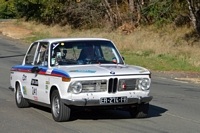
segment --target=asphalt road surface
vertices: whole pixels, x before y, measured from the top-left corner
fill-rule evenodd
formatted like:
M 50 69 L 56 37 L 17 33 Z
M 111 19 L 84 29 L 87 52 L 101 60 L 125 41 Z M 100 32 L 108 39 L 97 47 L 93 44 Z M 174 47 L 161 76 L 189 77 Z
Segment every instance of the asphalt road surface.
M 150 104 L 150 108 L 148 117 L 144 119 L 132 119 L 127 111 L 99 111 L 93 112 L 87 111 L 74 113 L 71 121 L 58 123 L 53 120 L 50 109 L 37 106 L 28 108 L 20 109 L 15 105 L 14 94 L 8 87 L 10 86 L 9 80 L 10 76 L 10 69 L 13 65 L 20 64 L 29 45 L 24 45 L 17 41 L 8 39 L 0 35 L 0 105 L 0 133 L 65 133 L 134 133 L 199 133 L 200 131 L 200 85 L 190 83 L 186 83 L 178 81 L 174 81 L 171 79 L 165 79 L 161 77 L 152 77 L 151 95 L 154 97 Z

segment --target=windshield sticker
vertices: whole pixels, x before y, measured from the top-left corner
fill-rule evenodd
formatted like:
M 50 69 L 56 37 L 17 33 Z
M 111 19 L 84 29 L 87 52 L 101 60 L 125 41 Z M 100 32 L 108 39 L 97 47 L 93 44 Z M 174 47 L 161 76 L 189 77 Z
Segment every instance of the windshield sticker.
M 57 44 L 53 44 L 53 49 L 55 49 L 59 44 L 58 42 Z
M 87 73 L 95 73 L 97 71 L 93 70 L 71 70 L 68 72 L 74 72 Z

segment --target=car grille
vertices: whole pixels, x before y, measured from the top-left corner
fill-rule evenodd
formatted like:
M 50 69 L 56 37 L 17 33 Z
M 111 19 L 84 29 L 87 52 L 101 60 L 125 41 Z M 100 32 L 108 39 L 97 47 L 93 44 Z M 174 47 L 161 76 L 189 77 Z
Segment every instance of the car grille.
M 108 93 L 115 93 L 117 90 L 118 83 L 118 79 L 116 78 L 112 78 L 110 79 L 109 80 L 108 89 Z

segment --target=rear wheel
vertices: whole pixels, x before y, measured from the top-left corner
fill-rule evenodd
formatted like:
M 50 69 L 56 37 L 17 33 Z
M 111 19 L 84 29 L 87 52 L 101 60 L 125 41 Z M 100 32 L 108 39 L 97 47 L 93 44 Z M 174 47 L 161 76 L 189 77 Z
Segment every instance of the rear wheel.
M 72 110 L 61 101 L 60 96 L 58 90 L 54 90 L 52 93 L 51 98 L 51 108 L 53 119 L 58 122 L 68 121 L 70 117 L 71 111 Z
M 129 111 L 130 115 L 134 118 L 143 118 L 147 117 L 149 108 L 149 103 L 145 104 L 140 104 L 133 108 L 130 108 Z
M 25 99 L 23 97 L 20 86 L 21 85 L 17 84 L 15 94 L 15 99 L 17 107 L 22 108 L 29 107 L 29 102 Z

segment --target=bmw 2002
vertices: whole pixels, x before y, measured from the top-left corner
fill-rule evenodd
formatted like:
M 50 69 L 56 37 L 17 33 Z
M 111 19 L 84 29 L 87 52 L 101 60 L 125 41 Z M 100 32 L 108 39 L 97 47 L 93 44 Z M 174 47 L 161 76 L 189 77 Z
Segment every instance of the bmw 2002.
M 11 68 L 10 81 L 11 84 L 10 89 L 14 90 L 16 105 L 20 108 L 28 107 L 32 103 L 50 107 L 52 114 L 54 120 L 59 122 L 63 121 L 67 121 L 70 119 L 71 113 L 74 109 L 91 109 L 95 108 L 102 109 L 123 109 L 130 112 L 130 116 L 137 118 L 146 117 L 149 109 L 149 103 L 153 97 L 149 95 L 150 91 L 151 75 L 150 71 L 143 67 L 125 64 L 124 59 L 120 54 L 114 43 L 110 40 L 101 38 L 52 38 L 50 39 L 44 39 L 33 42 L 28 49 L 21 65 L 16 65 Z

